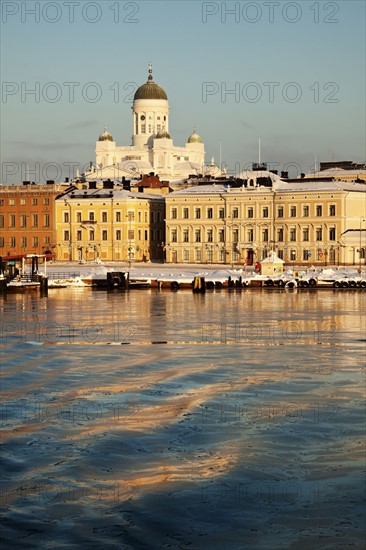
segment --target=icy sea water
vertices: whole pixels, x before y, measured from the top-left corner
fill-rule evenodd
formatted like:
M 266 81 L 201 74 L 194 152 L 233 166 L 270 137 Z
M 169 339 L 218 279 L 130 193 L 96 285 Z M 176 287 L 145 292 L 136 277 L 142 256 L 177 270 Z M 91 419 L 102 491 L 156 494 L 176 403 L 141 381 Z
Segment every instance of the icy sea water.
M 42 298 L 36 293 L 15 294 L 0 298 L 2 331 L 1 356 L 2 428 L 1 455 L 2 548 L 182 549 L 339 550 L 364 548 L 364 389 L 366 292 L 354 291 L 213 291 L 200 296 L 187 291 L 134 290 L 128 293 L 96 291 L 88 289 L 57 289 Z

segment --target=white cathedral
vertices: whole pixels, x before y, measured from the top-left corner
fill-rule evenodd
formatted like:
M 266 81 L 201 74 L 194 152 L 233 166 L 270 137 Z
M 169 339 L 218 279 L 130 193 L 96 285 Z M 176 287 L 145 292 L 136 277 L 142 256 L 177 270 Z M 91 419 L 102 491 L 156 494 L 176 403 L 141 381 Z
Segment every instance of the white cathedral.
M 204 158 L 204 146 L 200 137 L 195 130 L 188 139 L 184 147 L 175 146 L 169 132 L 169 105 L 167 95 L 163 88 L 154 82 L 152 74 L 152 67 L 150 63 L 147 82 L 139 87 L 135 93 L 132 107 L 133 119 L 133 134 L 131 146 L 117 146 L 111 134 L 105 129 L 96 143 L 96 163 L 86 175 L 86 179 L 123 179 L 139 178 L 141 174 L 148 174 L 153 172 L 163 180 L 171 182 L 183 180 L 191 176 L 205 173 Z

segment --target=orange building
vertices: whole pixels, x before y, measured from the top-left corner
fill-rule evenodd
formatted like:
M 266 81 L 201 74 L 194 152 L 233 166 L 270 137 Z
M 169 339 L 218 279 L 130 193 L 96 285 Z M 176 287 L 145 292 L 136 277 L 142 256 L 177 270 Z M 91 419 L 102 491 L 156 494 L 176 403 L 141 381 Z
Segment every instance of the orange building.
M 32 184 L 25 182 L 21 185 L 0 186 L 0 254 L 5 262 L 29 254 L 53 254 L 56 246 L 55 229 L 55 198 L 69 188 L 70 184 L 55 184 L 52 180 L 46 184 Z

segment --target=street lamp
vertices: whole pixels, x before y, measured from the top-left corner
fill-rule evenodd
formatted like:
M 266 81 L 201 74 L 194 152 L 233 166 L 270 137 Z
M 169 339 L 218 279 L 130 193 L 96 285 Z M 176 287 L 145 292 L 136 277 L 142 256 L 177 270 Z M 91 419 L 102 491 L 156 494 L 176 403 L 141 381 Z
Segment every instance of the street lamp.
M 365 256 L 365 254 L 363 256 L 362 252 L 363 251 L 362 244 L 362 222 L 366 222 L 366 218 L 365 217 L 361 217 L 360 220 L 360 227 L 359 244 L 360 244 L 359 251 L 359 268 L 361 272 L 361 262 L 362 256 L 366 257 Z

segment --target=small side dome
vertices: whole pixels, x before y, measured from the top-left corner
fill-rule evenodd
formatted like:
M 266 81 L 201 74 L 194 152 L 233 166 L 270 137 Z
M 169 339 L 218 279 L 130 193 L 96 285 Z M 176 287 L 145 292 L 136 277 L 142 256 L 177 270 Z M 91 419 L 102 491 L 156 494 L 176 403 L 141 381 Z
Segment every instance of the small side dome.
M 156 139 L 163 139 L 161 138 L 171 139 L 170 134 L 164 129 L 158 132 L 155 138 Z
M 100 134 L 98 141 L 114 141 L 112 136 L 107 130 L 106 125 L 102 134 Z
M 190 135 L 187 141 L 187 143 L 202 143 L 202 141 L 201 137 L 197 134 L 195 128 L 193 132 L 191 135 Z

